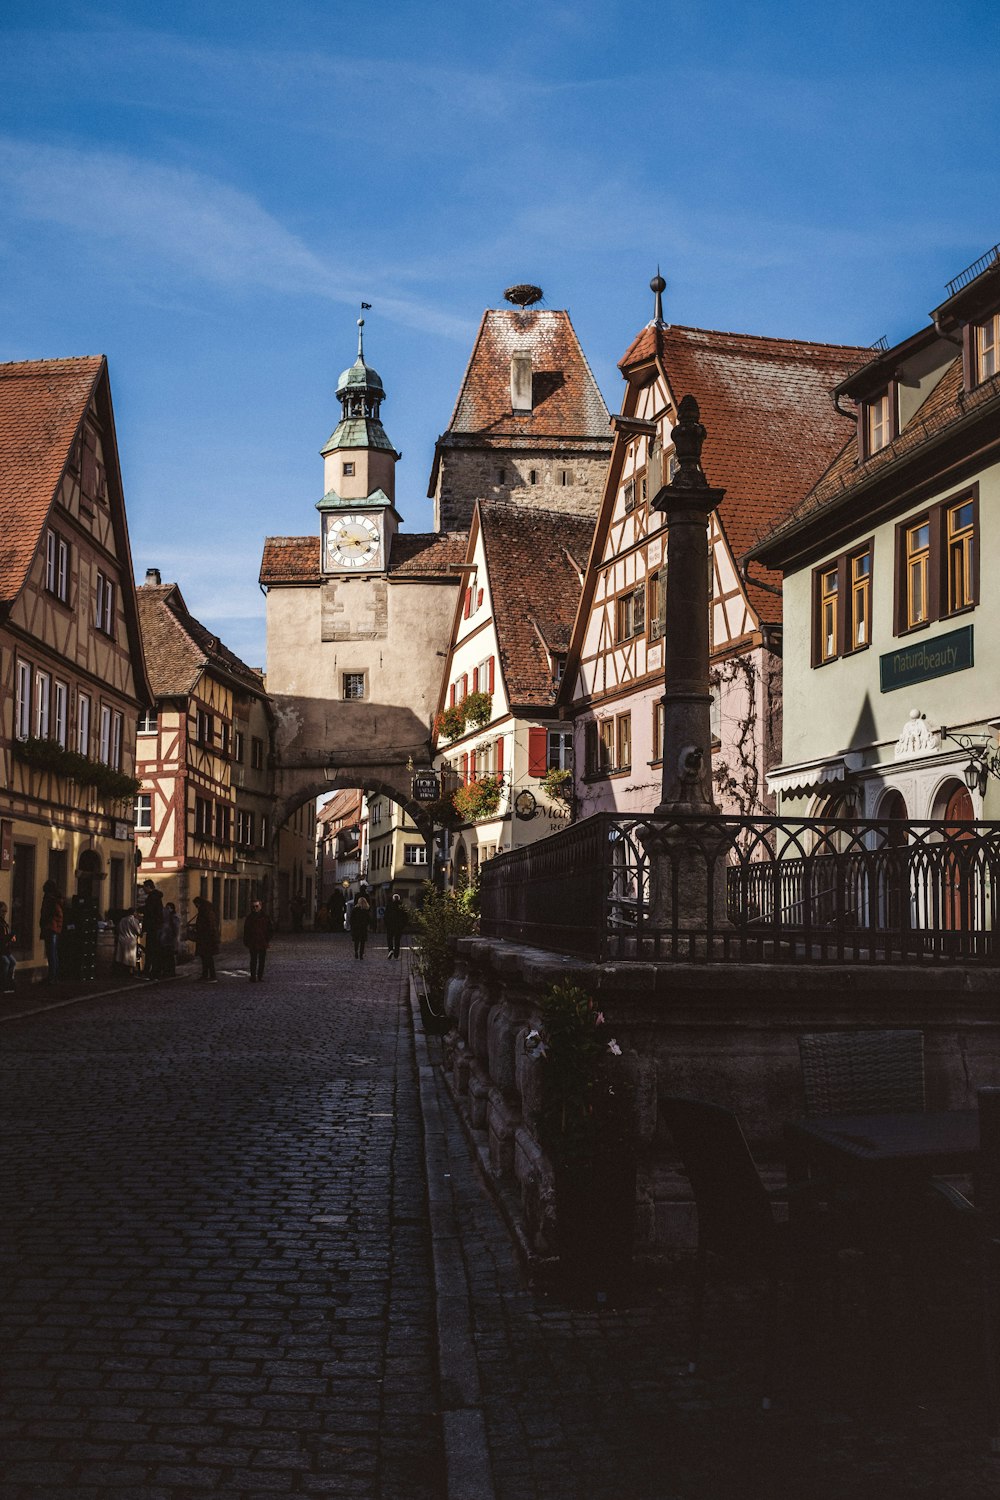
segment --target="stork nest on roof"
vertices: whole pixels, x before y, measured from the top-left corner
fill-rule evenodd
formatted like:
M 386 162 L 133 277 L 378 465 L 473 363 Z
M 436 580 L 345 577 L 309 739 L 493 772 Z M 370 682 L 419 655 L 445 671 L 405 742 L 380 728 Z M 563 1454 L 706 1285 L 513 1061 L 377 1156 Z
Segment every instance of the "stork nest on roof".
M 523 308 L 533 305 L 542 299 L 543 293 L 540 287 L 529 284 L 517 284 L 507 288 L 504 293 L 505 300 Z

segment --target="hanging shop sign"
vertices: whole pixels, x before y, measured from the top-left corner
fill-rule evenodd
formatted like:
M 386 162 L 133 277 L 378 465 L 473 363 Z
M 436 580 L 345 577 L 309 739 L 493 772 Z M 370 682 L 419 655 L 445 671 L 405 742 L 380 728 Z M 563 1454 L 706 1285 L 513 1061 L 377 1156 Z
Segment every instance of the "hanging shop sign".
M 411 781 L 411 794 L 414 800 L 428 802 L 437 800 L 440 794 L 437 774 L 431 771 L 415 773 Z

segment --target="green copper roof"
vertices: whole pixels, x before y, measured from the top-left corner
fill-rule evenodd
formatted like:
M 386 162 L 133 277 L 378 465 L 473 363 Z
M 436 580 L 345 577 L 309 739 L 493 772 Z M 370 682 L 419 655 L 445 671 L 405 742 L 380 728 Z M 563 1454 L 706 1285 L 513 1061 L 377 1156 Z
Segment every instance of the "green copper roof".
M 353 510 L 376 507 L 394 509 L 393 503 L 388 496 L 380 487 L 363 499 L 342 497 L 333 490 L 326 493 L 316 504 L 317 510 L 324 512 L 340 509 L 349 509 Z
M 395 450 L 384 429 L 380 420 L 376 418 L 345 417 L 338 424 L 328 441 L 320 451 L 323 456 L 339 449 L 376 449 L 395 454 Z
M 339 378 L 336 391 L 338 398 L 346 391 L 360 388 L 364 388 L 384 399 L 384 388 L 379 374 L 359 357 L 350 368 L 342 372 Z

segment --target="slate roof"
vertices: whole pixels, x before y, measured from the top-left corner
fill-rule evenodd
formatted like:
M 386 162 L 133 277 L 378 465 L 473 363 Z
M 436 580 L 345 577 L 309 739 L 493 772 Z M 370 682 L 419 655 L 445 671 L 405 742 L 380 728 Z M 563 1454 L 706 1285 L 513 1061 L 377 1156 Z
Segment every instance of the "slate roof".
M 0 364 L 0 601 L 11 602 L 23 586 L 76 435 L 106 361 L 101 355 L 76 358 Z
M 151 685 L 157 698 L 187 696 L 204 670 L 213 670 L 263 697 L 265 690 L 260 673 L 243 662 L 189 612 L 177 584 L 153 585 L 144 584 L 136 590 L 145 656 Z
M 504 308 L 485 310 L 447 432 L 487 437 L 540 436 L 563 438 L 594 438 L 610 442 L 609 414 L 566 310 Z M 532 412 L 511 412 L 510 365 L 514 351 L 529 351 L 532 359 Z
M 684 327 L 650 325 L 638 335 L 619 365 L 626 377 L 645 362 L 658 359 L 677 403 L 687 392 L 696 396 L 707 435 L 701 460 L 710 484 L 727 490 L 719 511 L 726 536 L 737 560 L 744 556 L 763 532 L 811 489 L 854 430 L 834 408 L 830 392 L 871 352 L 855 346 L 832 345 Z M 753 607 L 767 620 L 780 617 L 780 601 L 751 583 L 748 590 Z M 768 580 L 779 587 L 779 573 Z
M 397 533 L 393 536 L 387 575 L 396 578 L 440 577 L 453 573 L 465 558 L 467 536 L 465 532 L 411 534 Z M 321 544 L 319 536 L 301 537 L 267 537 L 265 541 L 259 579 L 261 585 L 319 583 L 324 576 L 321 572 Z
M 579 566 L 585 568 L 595 527 L 594 517 L 580 517 L 497 500 L 480 500 L 478 509 L 500 659 L 509 701 L 516 706 L 552 706 L 556 693 L 548 652 L 566 651 L 582 588 Z

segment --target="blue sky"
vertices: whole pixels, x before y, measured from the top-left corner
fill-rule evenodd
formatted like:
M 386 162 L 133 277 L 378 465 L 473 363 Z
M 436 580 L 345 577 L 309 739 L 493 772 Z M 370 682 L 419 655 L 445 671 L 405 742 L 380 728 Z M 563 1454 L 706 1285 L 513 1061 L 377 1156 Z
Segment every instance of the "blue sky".
M 514 280 L 537 281 L 551 307 L 568 307 L 610 408 L 621 401 L 616 361 L 652 312 L 648 281 L 659 262 L 667 281 L 666 316 L 677 323 L 846 342 L 905 337 L 943 296 L 943 283 L 1000 238 L 999 16 L 993 0 L 791 6 L 774 0 L 483 4 L 285 0 L 280 4 L 5 1 L 0 22 L 0 359 L 108 354 L 137 574 L 152 564 L 180 583 L 191 608 L 253 665 L 264 662 L 263 600 L 255 583 L 264 535 L 313 533 L 323 476 L 318 451 L 336 421 L 335 377 L 353 359 L 358 301 L 371 301 L 365 350 L 386 384 L 385 425 L 402 456 L 396 496 L 408 530 L 431 529 L 426 489 L 435 437 L 446 426 L 480 313 Z

